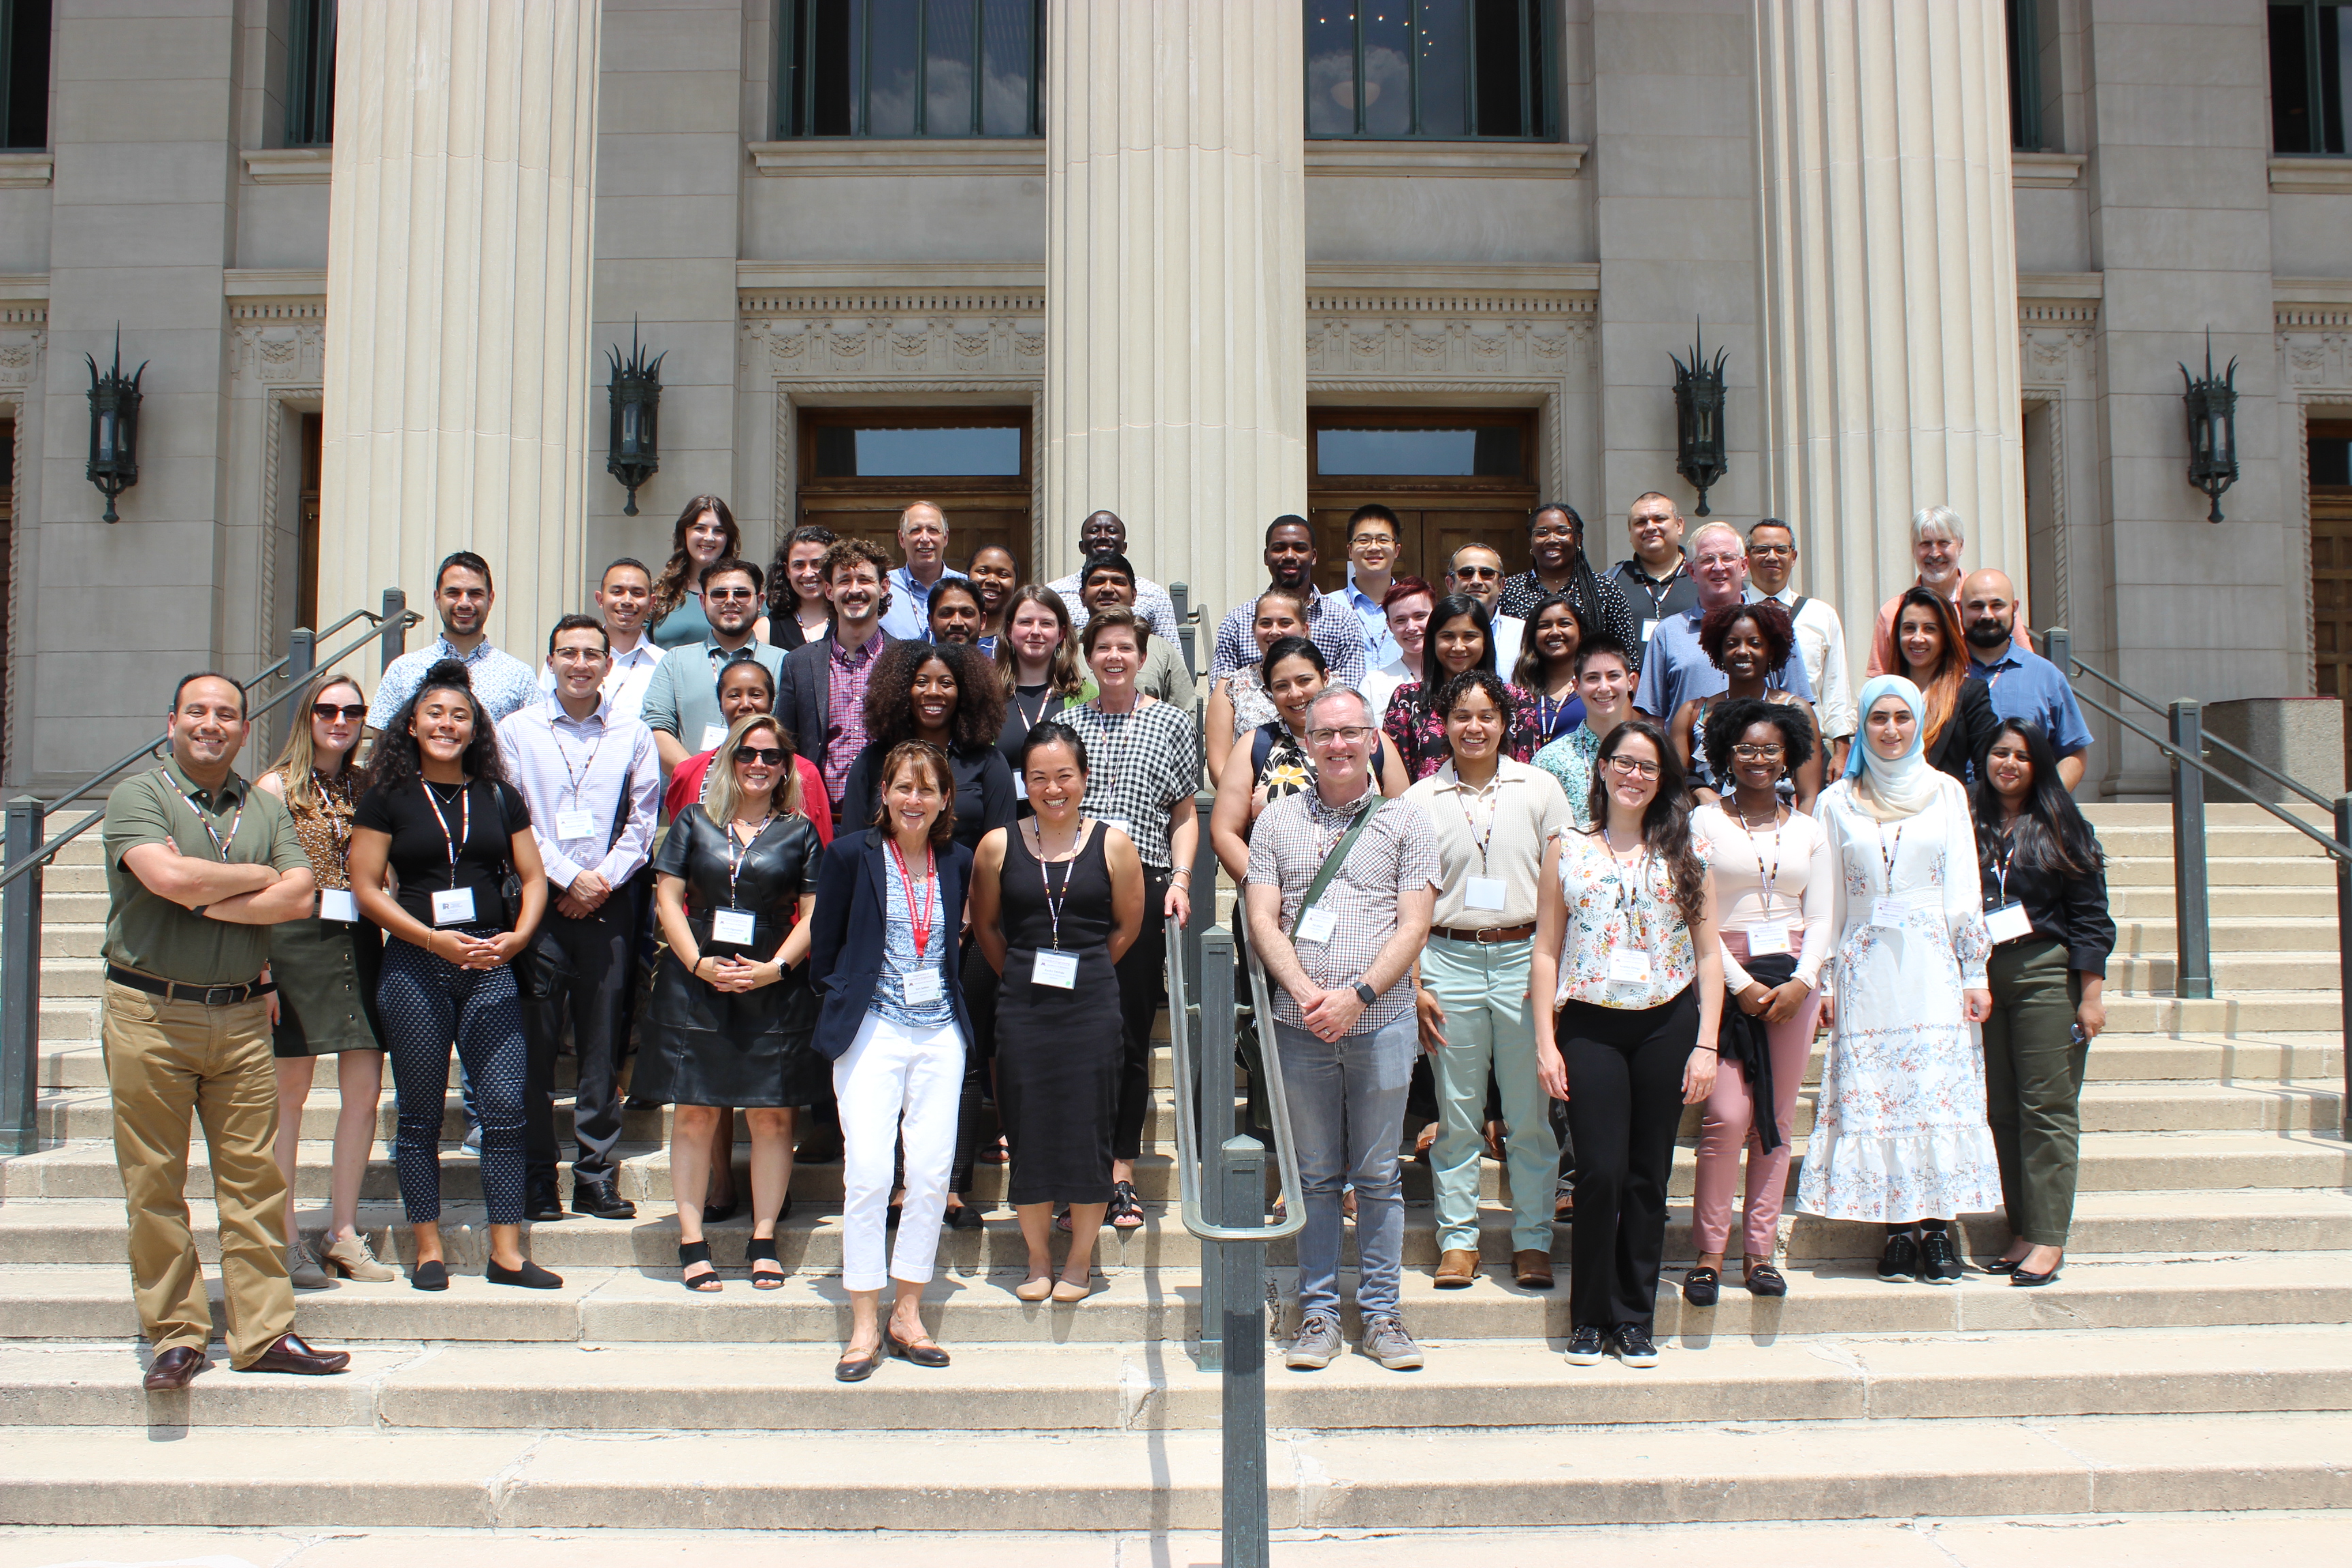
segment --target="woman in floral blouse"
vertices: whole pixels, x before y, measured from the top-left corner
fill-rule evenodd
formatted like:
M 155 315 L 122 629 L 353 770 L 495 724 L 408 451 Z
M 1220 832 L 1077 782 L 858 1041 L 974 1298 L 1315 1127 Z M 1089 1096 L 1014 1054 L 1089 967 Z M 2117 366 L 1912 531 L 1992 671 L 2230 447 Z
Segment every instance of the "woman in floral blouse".
M 1612 1347 L 1627 1366 L 1655 1365 L 1651 1327 L 1664 1244 L 1669 1173 L 1684 1106 L 1706 1101 L 1717 1076 L 1717 1039 L 1724 993 L 1709 846 L 1692 836 L 1682 768 L 1663 730 L 1639 717 L 1616 727 L 1601 743 L 1590 795 L 1594 828 L 1560 836 L 1547 848 L 1530 984 L 1541 1014 L 1537 1037 L 1538 1078 L 1552 1098 L 1566 1100 L 1578 1163 L 1577 1220 L 1571 1247 L 1570 1363 L 1593 1364 Z
M 1453 595 L 1438 601 L 1429 617 L 1424 639 L 1422 679 L 1400 686 L 1389 699 L 1382 729 L 1402 755 L 1412 783 L 1433 774 L 1450 756 L 1444 715 L 1436 710 L 1434 696 L 1455 676 L 1473 668 L 1498 674 L 1491 622 L 1485 604 L 1470 595 Z M 1543 742 L 1536 715 L 1540 706 L 1535 698 L 1513 687 L 1515 714 L 1505 740 L 1504 752 L 1517 762 L 1528 762 Z

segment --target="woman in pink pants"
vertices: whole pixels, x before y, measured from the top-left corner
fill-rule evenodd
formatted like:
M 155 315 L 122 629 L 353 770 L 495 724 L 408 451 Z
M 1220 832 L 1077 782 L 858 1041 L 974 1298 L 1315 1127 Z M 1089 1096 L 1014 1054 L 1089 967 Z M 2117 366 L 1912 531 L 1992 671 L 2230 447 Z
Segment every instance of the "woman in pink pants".
M 1791 1117 L 1821 1011 L 1819 972 L 1832 948 L 1832 912 L 1836 863 L 1823 828 L 1782 799 L 1780 782 L 1809 760 L 1814 746 L 1812 728 L 1801 707 L 1731 699 L 1708 714 L 1706 745 L 1713 778 L 1732 783 L 1719 803 L 1694 812 L 1693 835 L 1713 844 L 1726 984 L 1741 1018 L 1726 1010 L 1719 1072 L 1707 1102 L 1697 1156 L 1695 1236 L 1699 1258 L 1684 1280 L 1684 1297 L 1693 1306 L 1710 1307 L 1717 1300 L 1742 1149 L 1748 1150 L 1744 1231 L 1745 1286 L 1757 1296 L 1784 1296 L 1788 1283 L 1773 1263 L 1790 1153 Z M 1736 1042 L 1743 1037 L 1756 1043 L 1744 1056 Z

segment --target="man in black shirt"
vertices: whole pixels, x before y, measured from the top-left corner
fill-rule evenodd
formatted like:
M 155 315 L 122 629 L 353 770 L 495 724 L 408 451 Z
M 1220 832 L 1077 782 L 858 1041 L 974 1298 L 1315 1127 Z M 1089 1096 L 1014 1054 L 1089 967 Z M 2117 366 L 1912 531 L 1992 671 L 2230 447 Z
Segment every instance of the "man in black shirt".
M 1629 645 L 1638 664 L 1657 625 L 1690 608 L 1697 601 L 1697 587 L 1685 563 L 1681 547 L 1685 525 L 1676 502 L 1654 489 L 1636 498 L 1628 512 L 1628 526 L 1633 554 L 1613 565 L 1605 581 L 1620 590 L 1635 618 L 1634 637 Z

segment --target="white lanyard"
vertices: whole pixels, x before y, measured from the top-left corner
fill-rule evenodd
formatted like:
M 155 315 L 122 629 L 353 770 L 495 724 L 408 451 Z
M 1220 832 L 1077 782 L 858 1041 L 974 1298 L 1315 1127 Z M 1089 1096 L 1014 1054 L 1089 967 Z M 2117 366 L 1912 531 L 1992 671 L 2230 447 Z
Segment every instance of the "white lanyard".
M 225 839 L 213 826 L 210 819 L 197 804 L 171 776 L 167 771 L 159 770 L 194 814 L 206 835 L 214 844 L 222 863 L 227 863 L 229 852 L 241 825 L 243 803 L 241 798 L 233 816 L 229 831 Z
M 438 799 L 430 784 L 425 784 L 425 791 L 427 801 L 444 834 L 448 854 L 451 884 L 454 889 L 457 881 L 460 846 L 470 840 L 470 784 L 460 784 L 461 824 L 457 834 L 453 839 Z
M 1760 912 L 1769 917 L 1781 858 L 1781 827 L 1778 805 L 1773 810 L 1771 863 L 1768 870 L 1762 850 L 1755 849 L 1759 868 L 1761 894 Z M 1747 821 L 1744 814 L 1738 814 L 1738 819 L 1754 849 L 1758 837 L 1756 831 Z
M 1457 804 L 1465 816 L 1465 825 L 1475 837 L 1480 872 L 1486 872 L 1488 853 L 1499 815 L 1499 786 L 1502 781 L 1498 773 L 1485 790 L 1474 791 L 1463 786 L 1456 791 Z M 1470 807 L 1470 799 L 1476 799 L 1486 807 L 1486 825 L 1482 834 Z

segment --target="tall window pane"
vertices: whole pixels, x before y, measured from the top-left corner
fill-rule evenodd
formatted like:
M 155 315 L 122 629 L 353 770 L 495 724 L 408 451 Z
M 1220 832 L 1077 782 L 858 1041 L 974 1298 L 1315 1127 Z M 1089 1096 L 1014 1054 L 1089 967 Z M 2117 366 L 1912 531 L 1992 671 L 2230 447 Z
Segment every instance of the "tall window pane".
M 47 145 L 47 117 L 50 49 L 50 0 L 0 0 L 0 147 L 37 149 Z
M 970 135 L 973 129 L 973 76 L 977 38 L 973 14 L 975 0 L 926 0 L 924 35 L 924 130 L 930 135 Z
M 1379 139 L 1545 138 L 1554 132 L 1548 88 L 1550 65 L 1543 22 L 1548 0 L 1303 0 L 1308 136 Z
M 1418 7 L 1419 37 L 1416 53 L 1417 89 L 1422 133 L 1436 138 L 1464 138 L 1475 134 L 1471 114 L 1474 57 L 1469 14 L 1470 0 L 1422 0 Z
M 1412 82 L 1412 30 L 1410 18 L 1411 0 L 1356 0 L 1361 48 L 1362 134 L 1392 139 L 1412 135 L 1413 114 Z
M 1355 134 L 1355 0 L 1306 0 L 1307 134 L 1311 136 L 1342 136 Z
M 919 79 L 919 27 L 920 12 L 919 0 L 866 0 L 865 36 L 866 56 L 865 134 L 878 137 L 910 138 L 917 133 L 916 110 Z
M 2319 97 L 2324 150 L 2329 153 L 2345 153 L 2348 149 L 2344 89 L 2347 77 L 2352 73 L 2352 5 L 2328 5 L 2317 7 Z
M 982 0 L 982 135 L 1025 136 L 1033 133 L 1032 83 L 1037 68 L 1034 0 Z
M 322 146 L 332 140 L 336 0 L 292 0 L 286 91 L 287 146 Z
M 1044 0 L 777 0 L 781 9 L 776 134 L 786 137 L 848 135 L 887 138 L 999 136 L 1034 137 L 1040 134 L 1036 84 L 1039 31 Z

